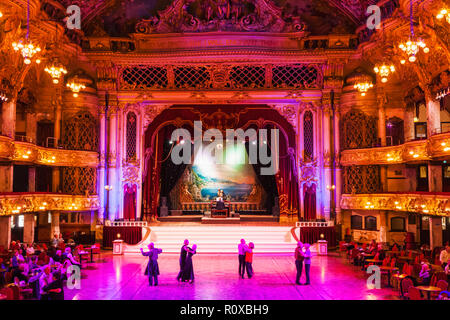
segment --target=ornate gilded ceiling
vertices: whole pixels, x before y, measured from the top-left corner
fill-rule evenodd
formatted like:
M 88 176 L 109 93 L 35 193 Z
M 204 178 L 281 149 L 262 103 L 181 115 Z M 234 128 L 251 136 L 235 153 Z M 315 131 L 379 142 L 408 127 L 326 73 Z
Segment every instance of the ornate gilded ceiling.
M 178 1 L 168 0 L 57 0 L 64 7 L 73 4 L 80 6 L 83 19 L 83 30 L 87 36 L 125 36 L 136 31 L 136 24 L 143 19 L 158 20 L 162 12 Z M 275 0 L 266 2 L 276 10 L 280 10 L 282 18 L 289 23 L 296 16 L 305 25 L 305 29 L 314 35 L 334 33 L 351 33 L 364 22 L 366 8 L 377 0 Z M 240 19 L 247 13 L 251 15 L 257 11 L 261 15 L 263 10 L 255 10 L 255 7 L 259 8 L 258 0 L 185 0 L 178 10 L 184 10 L 195 18 L 205 22 L 204 25 L 214 23 L 218 20 L 239 16 Z M 195 31 L 210 31 L 210 28 L 201 28 Z M 50 3 L 54 0 L 46 0 Z

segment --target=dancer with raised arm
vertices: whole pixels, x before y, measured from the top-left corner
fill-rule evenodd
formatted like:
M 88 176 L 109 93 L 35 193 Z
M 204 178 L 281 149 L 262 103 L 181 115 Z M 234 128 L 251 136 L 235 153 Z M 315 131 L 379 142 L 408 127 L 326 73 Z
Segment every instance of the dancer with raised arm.
M 162 253 L 162 249 L 156 248 L 154 247 L 154 243 L 150 243 L 148 246 L 149 251 L 145 253 L 141 247 L 141 252 L 143 256 L 147 256 L 150 258 L 149 259 L 145 273 L 145 275 L 148 275 L 149 281 L 149 285 L 153 287 L 153 282 L 156 287 L 158 284 L 158 275 L 160 274 L 159 270 L 159 266 L 157 261 L 158 257 L 159 254 Z

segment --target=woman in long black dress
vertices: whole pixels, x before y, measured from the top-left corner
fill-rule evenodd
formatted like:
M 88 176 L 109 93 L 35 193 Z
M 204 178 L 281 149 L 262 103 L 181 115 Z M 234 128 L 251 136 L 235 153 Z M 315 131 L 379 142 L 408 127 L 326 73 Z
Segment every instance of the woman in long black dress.
M 182 280 L 182 276 L 185 269 L 185 265 L 188 251 L 187 251 L 189 243 L 188 239 L 184 240 L 184 243 L 181 249 L 180 254 L 179 262 L 180 268 L 179 274 L 177 276 L 177 280 L 180 281 Z
M 196 255 L 196 250 L 197 246 L 194 244 L 192 247 L 192 249 L 188 247 L 187 248 L 187 254 L 184 269 L 182 273 L 182 281 L 188 281 L 191 283 L 195 282 L 194 281 L 194 274 L 192 257 L 195 253 Z

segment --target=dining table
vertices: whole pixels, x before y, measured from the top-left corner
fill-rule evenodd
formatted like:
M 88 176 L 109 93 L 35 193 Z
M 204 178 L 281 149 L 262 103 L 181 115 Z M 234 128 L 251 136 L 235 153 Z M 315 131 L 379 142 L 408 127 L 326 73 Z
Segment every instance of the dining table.
M 389 272 L 388 273 L 388 287 L 392 287 L 391 284 L 390 279 L 391 281 L 391 276 L 392 272 L 400 270 L 399 269 L 398 267 L 384 266 L 380 266 L 380 270 L 385 271 Z
M 442 289 L 438 287 L 434 286 L 417 286 L 419 287 L 415 287 L 421 291 L 426 292 L 427 292 L 427 297 L 429 301 L 430 299 L 431 293 L 437 293 L 442 291 Z

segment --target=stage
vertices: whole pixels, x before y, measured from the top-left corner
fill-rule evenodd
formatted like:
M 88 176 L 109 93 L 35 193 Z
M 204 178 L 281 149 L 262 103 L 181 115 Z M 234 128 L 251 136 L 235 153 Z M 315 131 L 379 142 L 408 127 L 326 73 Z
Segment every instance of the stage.
M 220 224 L 221 220 L 230 220 L 234 218 L 210 218 L 210 221 L 218 224 L 211 224 L 200 222 L 189 222 L 185 221 L 173 222 L 154 222 L 149 224 L 145 222 L 115 222 L 114 226 L 104 227 L 104 248 L 112 247 L 112 241 L 119 237 L 125 241 L 124 248 L 125 254 L 139 254 L 141 248 L 146 249 L 149 243 L 153 243 L 168 253 L 178 253 L 184 240 L 188 239 L 191 244 L 197 244 L 199 254 L 214 253 L 220 254 L 225 253 L 236 253 L 238 244 L 243 237 L 248 242 L 254 242 L 256 251 L 260 253 L 293 253 L 298 241 L 311 244 L 311 252 L 318 252 L 317 240 L 327 240 L 330 246 L 336 246 L 334 227 L 325 222 L 305 222 L 300 226 L 292 225 L 282 225 L 276 222 L 251 222 L 235 221 L 238 223 L 230 223 Z

